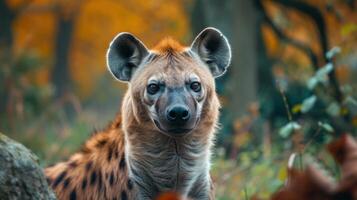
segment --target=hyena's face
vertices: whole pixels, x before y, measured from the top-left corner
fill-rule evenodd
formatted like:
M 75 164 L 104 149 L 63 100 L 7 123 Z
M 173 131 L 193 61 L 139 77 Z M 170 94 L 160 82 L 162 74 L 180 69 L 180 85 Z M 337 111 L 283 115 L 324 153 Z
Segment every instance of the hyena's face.
M 138 111 L 141 113 L 145 113 L 155 127 L 163 133 L 172 136 L 182 136 L 195 129 L 200 120 L 203 107 L 213 96 L 208 94 L 215 92 L 214 78 L 223 74 L 230 63 L 231 52 L 227 39 L 217 30 L 212 28 L 207 28 L 198 35 L 190 47 L 182 47 L 172 40 L 166 40 L 159 44 L 158 47 L 150 51 L 136 38 L 128 33 L 119 34 L 113 41 L 110 46 L 108 53 L 108 67 L 112 74 L 119 80 L 129 82 L 133 98 L 139 101 L 140 106 L 139 109 L 145 109 L 146 112 Z
M 142 98 L 149 115 L 156 127 L 162 132 L 177 136 L 179 136 L 189 132 L 194 129 L 200 120 L 203 103 L 206 98 L 207 87 L 211 87 L 207 80 L 203 81 L 200 79 L 204 78 L 198 73 L 194 71 L 195 65 L 191 63 L 191 70 L 187 69 L 190 63 L 186 63 L 189 59 L 189 57 L 185 58 L 184 56 L 190 56 L 187 54 L 182 56 L 176 55 L 175 60 L 168 61 L 165 57 L 159 58 L 158 56 L 157 61 L 154 61 L 148 65 L 146 70 L 148 75 L 146 79 L 140 75 L 137 80 L 144 79 L 146 83 Z M 151 70 L 151 68 L 157 68 L 162 70 Z

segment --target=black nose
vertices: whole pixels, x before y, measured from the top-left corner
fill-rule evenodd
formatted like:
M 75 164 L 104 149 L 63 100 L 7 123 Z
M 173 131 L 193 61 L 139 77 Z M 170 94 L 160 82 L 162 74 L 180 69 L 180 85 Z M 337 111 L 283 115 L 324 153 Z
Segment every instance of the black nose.
M 190 116 L 189 109 L 187 107 L 179 105 L 180 106 L 174 106 L 168 109 L 167 112 L 167 118 L 170 122 L 179 123 L 183 123 L 189 120 Z

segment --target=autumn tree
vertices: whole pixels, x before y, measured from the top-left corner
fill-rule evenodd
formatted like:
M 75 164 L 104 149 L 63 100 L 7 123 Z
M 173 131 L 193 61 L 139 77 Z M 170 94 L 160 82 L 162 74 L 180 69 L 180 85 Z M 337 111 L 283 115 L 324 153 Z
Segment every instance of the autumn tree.
M 3 68 L 7 68 L 10 64 L 13 53 L 14 34 L 13 31 L 13 24 L 17 17 L 22 11 L 22 9 L 28 5 L 29 1 L 26 1 L 15 7 L 10 4 L 6 1 L 5 0 L 1 0 L 0 3 L 0 25 L 1 29 L 0 34 L 0 58 L 2 61 Z M 6 107 L 8 99 L 8 95 L 4 94 L 0 96 L 0 112 L 4 114 Z M 6 82 L 7 81 L 3 80 L 3 91 L 8 90 L 8 85 L 7 87 Z M 3 77 L 3 79 L 7 78 Z
M 70 91 L 72 85 L 72 81 L 70 76 L 69 55 L 71 52 L 71 47 L 76 20 L 80 12 L 82 1 L 80 0 L 73 1 L 64 1 L 58 2 L 54 7 L 54 14 L 56 21 L 56 31 L 54 45 L 54 58 L 53 69 L 51 73 L 51 78 L 56 89 L 56 97 L 61 97 Z

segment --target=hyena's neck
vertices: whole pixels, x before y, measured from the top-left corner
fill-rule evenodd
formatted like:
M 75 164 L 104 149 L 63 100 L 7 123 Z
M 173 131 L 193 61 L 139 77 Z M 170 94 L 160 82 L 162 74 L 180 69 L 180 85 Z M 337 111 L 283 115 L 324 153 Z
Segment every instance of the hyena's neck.
M 125 137 L 125 152 L 129 176 L 136 186 L 136 199 L 141 199 L 146 200 L 153 199 L 159 194 L 166 191 L 175 191 L 188 199 L 201 200 L 213 199 L 213 192 L 212 185 L 209 173 L 210 165 L 211 149 L 214 137 L 214 133 L 217 126 L 219 103 L 217 96 L 206 95 L 212 101 L 205 101 L 201 115 L 202 117 L 193 131 L 184 137 L 178 138 L 169 137 L 164 134 L 159 132 L 140 103 L 135 103 L 133 96 L 138 97 L 127 92 L 123 100 L 122 109 L 122 127 Z
M 138 199 L 152 199 L 160 193 L 167 191 L 175 191 L 184 196 L 194 199 L 208 199 L 211 183 L 209 174 L 210 162 L 210 151 L 213 134 L 213 124 L 211 129 L 197 130 L 182 138 L 173 138 L 165 135 L 154 130 L 143 129 L 139 124 L 134 125 L 132 124 L 130 128 L 124 129 L 126 142 L 125 150 L 129 167 L 129 175 L 140 189 L 138 191 Z M 148 130 L 144 134 L 141 130 Z

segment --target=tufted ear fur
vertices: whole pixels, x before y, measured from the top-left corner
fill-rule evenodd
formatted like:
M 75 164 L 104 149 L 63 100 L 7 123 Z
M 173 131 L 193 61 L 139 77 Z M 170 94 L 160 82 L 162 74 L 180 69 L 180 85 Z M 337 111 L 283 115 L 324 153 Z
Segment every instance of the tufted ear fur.
M 191 51 L 195 52 L 203 62 L 207 65 L 211 72 L 214 77 L 218 77 L 224 74 L 231 61 L 231 49 L 227 39 L 218 29 L 212 28 L 210 27 L 205 29 L 200 33 L 198 35 L 195 39 L 191 45 Z
M 110 44 L 107 54 L 107 65 L 109 70 L 115 78 L 121 81 L 130 81 L 134 73 L 138 68 L 144 59 L 149 55 L 149 51 L 142 42 L 130 33 L 119 33 L 113 40 Z

